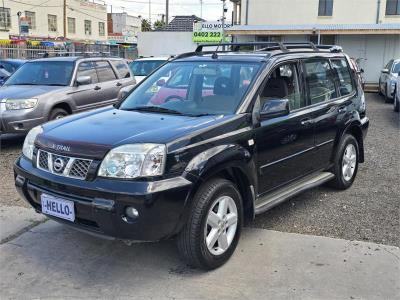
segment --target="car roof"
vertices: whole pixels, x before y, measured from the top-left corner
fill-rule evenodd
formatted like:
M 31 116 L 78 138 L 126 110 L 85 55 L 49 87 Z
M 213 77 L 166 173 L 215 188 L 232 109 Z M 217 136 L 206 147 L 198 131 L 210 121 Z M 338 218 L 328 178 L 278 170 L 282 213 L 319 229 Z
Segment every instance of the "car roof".
M 158 61 L 163 60 L 161 61 L 166 61 L 171 57 L 163 57 L 159 56 L 161 57 L 147 57 L 139 58 L 133 61 Z
M 7 62 L 21 64 L 25 63 L 28 60 L 20 59 L 0 59 L 0 62 Z
M 124 61 L 124 59 L 122 58 L 117 57 L 99 56 L 60 56 L 58 57 L 53 57 L 39 58 L 31 60 L 30 62 L 53 61 L 70 62 L 74 62 L 80 60 L 119 60 Z

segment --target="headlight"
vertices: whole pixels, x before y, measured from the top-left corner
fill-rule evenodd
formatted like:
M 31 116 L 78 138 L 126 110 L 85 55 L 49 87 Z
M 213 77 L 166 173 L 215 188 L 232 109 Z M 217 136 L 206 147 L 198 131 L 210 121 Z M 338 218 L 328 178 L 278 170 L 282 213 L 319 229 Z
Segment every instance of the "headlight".
M 12 110 L 29 109 L 35 107 L 37 103 L 37 99 L 35 98 L 32 98 L 28 99 L 6 99 L 6 109 L 8 110 Z
M 124 178 L 130 179 L 139 177 L 156 176 L 162 175 L 164 171 L 166 156 L 166 149 L 165 145 L 155 144 L 128 144 L 113 149 L 109 152 L 101 163 L 98 175 L 103 177 Z
M 28 133 L 24 141 L 23 147 L 22 151 L 25 157 L 31 160 L 32 160 L 34 145 L 35 140 L 38 134 L 42 133 L 43 131 L 42 127 L 41 126 L 37 126 L 37 127 L 32 128 Z

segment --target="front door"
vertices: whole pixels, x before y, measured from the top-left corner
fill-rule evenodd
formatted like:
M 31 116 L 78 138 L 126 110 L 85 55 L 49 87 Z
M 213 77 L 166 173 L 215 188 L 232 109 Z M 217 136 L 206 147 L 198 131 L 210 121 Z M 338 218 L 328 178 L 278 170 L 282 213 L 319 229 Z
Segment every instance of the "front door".
M 260 99 L 261 105 L 270 100 L 275 99 L 288 99 L 290 104 L 290 114 L 287 116 L 279 117 L 261 121 L 260 127 L 255 130 L 255 142 L 257 149 L 257 164 L 259 175 L 259 184 L 258 193 L 262 194 L 272 190 L 309 173 L 312 169 L 314 141 L 314 135 L 312 119 L 312 112 L 307 107 L 304 91 L 301 84 L 301 74 L 299 71 L 299 65 L 297 61 L 285 62 L 277 66 L 268 77 L 260 93 Z

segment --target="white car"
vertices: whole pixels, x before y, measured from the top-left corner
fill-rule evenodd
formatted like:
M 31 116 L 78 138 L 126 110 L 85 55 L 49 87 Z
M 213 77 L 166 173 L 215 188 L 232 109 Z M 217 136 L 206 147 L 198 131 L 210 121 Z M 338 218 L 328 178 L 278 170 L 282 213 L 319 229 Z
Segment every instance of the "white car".
M 391 59 L 387 64 L 381 72 L 381 74 L 379 80 L 379 93 L 383 95 L 385 98 L 385 102 L 387 103 L 391 102 L 394 98 L 394 94 L 396 85 L 396 80 L 400 71 L 400 59 Z
M 399 72 L 396 83 L 396 86 L 394 100 L 394 110 L 395 112 L 399 112 L 400 108 L 400 72 Z
M 168 61 L 169 57 L 149 57 L 145 58 L 140 58 L 135 60 L 129 64 L 130 67 L 135 77 L 137 83 L 141 82 L 144 78 L 148 76 L 151 72 L 163 64 Z

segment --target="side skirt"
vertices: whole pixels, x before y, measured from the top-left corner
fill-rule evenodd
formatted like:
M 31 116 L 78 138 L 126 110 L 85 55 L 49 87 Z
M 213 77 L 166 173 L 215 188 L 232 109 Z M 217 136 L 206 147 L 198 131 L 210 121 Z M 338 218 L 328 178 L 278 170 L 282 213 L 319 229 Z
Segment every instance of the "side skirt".
M 268 194 L 262 196 L 257 199 L 255 205 L 255 215 L 260 214 L 287 200 L 292 197 L 307 190 L 318 186 L 334 178 L 334 174 L 329 172 L 317 172 L 319 173 L 314 173 L 296 181 L 290 184 Z

